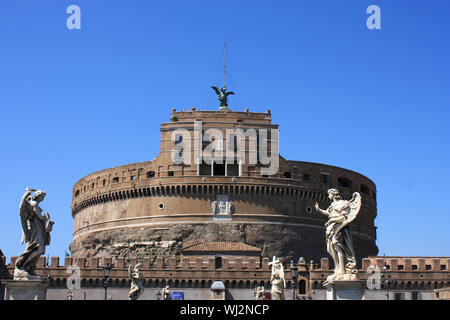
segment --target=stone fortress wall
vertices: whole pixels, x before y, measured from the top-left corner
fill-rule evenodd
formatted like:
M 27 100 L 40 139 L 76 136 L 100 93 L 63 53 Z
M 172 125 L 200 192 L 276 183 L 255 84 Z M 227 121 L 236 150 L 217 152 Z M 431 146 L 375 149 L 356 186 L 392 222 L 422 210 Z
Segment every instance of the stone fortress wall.
M 225 150 L 229 142 L 225 134 L 226 129 L 278 129 L 278 125 L 271 124 L 271 113 L 203 111 L 191 110 L 182 112 L 172 111 L 171 121 L 161 125 L 161 153 L 152 161 L 131 164 L 99 171 L 80 179 L 73 188 L 72 214 L 74 219 L 74 239 L 70 249 L 74 257 L 91 257 L 145 255 L 153 257 L 176 255 L 182 246 L 200 241 L 227 241 L 242 242 L 261 248 L 265 256 L 304 257 L 317 260 L 326 255 L 324 236 L 326 218 L 315 212 L 313 204 L 317 201 L 322 208 L 328 207 L 327 189 L 337 186 L 343 197 L 349 199 L 353 192 L 360 192 L 363 200 L 361 213 L 351 227 L 358 259 L 377 254 L 375 218 L 377 213 L 376 200 L 376 186 L 370 179 L 358 173 L 341 168 L 322 164 L 286 160 L 279 156 L 279 171 L 275 175 L 265 176 L 260 175 L 261 164 L 252 165 L 246 161 L 211 165 L 195 164 L 193 158 L 190 165 L 175 165 L 170 156 L 176 142 L 173 131 L 180 128 L 192 133 L 190 139 L 183 136 L 184 141 L 194 150 L 196 141 L 193 132 L 196 123 L 201 123 L 204 133 L 209 128 L 219 128 L 224 134 Z M 223 196 L 234 205 L 234 211 L 229 220 L 215 221 L 212 209 L 212 202 Z M 164 248 L 141 243 L 172 242 L 172 246 Z M 247 158 L 252 146 L 245 141 L 245 153 Z M 121 248 L 121 243 L 131 245 Z
M 128 266 L 143 262 L 143 274 L 146 293 L 141 299 L 156 299 L 156 293 L 168 284 L 172 291 L 180 291 L 185 293 L 185 299 L 209 299 L 211 283 L 217 280 L 223 281 L 228 292 L 228 298 L 241 299 L 252 299 L 255 286 L 263 286 L 270 292 L 271 269 L 269 265 L 270 259 L 266 257 L 241 257 L 233 259 L 222 258 L 222 265 L 218 268 L 213 257 L 194 258 L 184 257 L 179 262 L 172 256 L 166 264 L 161 256 L 153 261 L 149 258 L 80 258 L 66 257 L 62 266 L 59 257 L 53 257 L 47 262 L 45 257 L 41 257 L 37 265 L 37 274 L 50 276 L 49 299 L 65 299 L 67 292 L 67 281 L 72 273 L 67 271 L 69 267 L 75 265 L 80 267 L 80 290 L 73 290 L 75 299 L 102 299 L 103 289 L 103 267 L 107 262 L 113 267 L 107 285 L 112 299 L 126 299 L 130 286 L 130 280 L 128 276 Z M 392 280 L 387 287 L 383 282 L 380 289 L 366 291 L 367 299 L 389 299 L 433 299 L 433 290 L 450 286 L 450 257 L 368 257 L 361 261 L 362 268 L 357 272 L 360 280 L 367 280 L 371 273 L 366 272 L 370 266 L 378 266 L 382 273 L 381 280 Z M 321 284 L 333 272 L 328 258 L 323 258 L 319 261 L 299 262 L 295 263 L 299 273 L 296 285 L 296 293 L 299 299 L 324 299 L 325 291 Z M 289 262 L 285 262 L 286 299 L 292 298 L 293 281 L 291 277 Z M 17 257 L 12 257 L 10 263 L 6 265 L 6 257 L 0 257 L 1 262 L 12 277 Z

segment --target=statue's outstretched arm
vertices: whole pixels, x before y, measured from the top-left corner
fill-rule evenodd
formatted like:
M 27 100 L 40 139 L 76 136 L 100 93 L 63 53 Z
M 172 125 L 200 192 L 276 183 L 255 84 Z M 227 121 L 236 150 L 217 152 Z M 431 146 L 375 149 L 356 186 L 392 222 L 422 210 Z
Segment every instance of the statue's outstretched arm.
M 324 215 L 329 216 L 329 215 L 328 211 L 324 210 L 320 208 L 317 202 L 316 201 L 315 206 L 316 211 Z

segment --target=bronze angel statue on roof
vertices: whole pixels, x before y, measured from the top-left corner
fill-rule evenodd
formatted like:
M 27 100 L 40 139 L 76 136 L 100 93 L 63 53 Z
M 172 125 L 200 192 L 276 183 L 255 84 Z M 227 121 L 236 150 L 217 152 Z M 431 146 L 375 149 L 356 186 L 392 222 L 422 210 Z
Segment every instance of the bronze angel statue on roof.
M 16 280 L 20 280 L 41 279 L 35 272 L 37 262 L 40 256 L 45 253 L 45 247 L 50 244 L 50 235 L 54 222 L 50 220 L 50 215 L 46 212 L 42 214 L 42 210 L 38 204 L 43 201 L 46 195 L 46 191 L 27 188 L 26 191 L 22 197 L 20 204 L 19 213 L 23 232 L 21 244 L 26 243 L 26 248 L 24 253 L 18 257 L 15 265 L 14 278 Z
M 357 216 L 360 211 L 361 205 L 361 195 L 357 192 L 354 193 L 351 200 L 342 200 L 337 189 L 328 189 L 328 197 L 332 202 L 326 210 L 321 209 L 316 201 L 315 206 L 316 211 L 327 216 L 328 220 L 325 225 L 326 231 L 327 251 L 333 258 L 335 267 L 334 274 L 327 277 L 327 282 L 331 282 L 335 280 L 356 280 L 356 261 L 354 248 L 349 225 Z
M 228 95 L 232 94 L 234 95 L 235 93 L 231 91 L 226 92 L 226 88 L 224 85 L 220 90 L 216 87 L 214 86 L 210 87 L 215 91 L 218 97 L 218 99 L 220 102 L 220 106 L 219 110 L 228 110 Z

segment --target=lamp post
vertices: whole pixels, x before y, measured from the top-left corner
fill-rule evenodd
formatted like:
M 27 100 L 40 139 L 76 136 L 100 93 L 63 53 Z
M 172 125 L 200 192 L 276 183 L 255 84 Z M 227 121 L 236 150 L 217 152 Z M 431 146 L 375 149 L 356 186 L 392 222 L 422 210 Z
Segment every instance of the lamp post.
M 105 290 L 105 293 L 104 300 L 107 300 L 107 293 L 108 283 L 107 281 L 110 275 L 111 267 L 110 268 L 109 263 L 106 263 L 106 264 L 103 268 L 104 281 L 103 285 Z
M 161 296 L 161 292 L 159 290 L 156 294 L 157 298 L 157 300 L 160 300 Z
M 385 255 L 384 256 L 383 274 L 384 278 L 383 283 L 386 290 L 386 292 L 385 294 L 388 301 L 389 299 L 389 289 L 391 281 L 391 280 L 386 279 L 388 278 L 388 271 L 387 273 L 388 268 L 387 267 Z
M 293 280 L 293 300 L 296 300 L 296 287 L 298 275 L 298 267 L 294 265 L 294 263 L 291 259 L 291 267 L 290 265 L 291 276 Z

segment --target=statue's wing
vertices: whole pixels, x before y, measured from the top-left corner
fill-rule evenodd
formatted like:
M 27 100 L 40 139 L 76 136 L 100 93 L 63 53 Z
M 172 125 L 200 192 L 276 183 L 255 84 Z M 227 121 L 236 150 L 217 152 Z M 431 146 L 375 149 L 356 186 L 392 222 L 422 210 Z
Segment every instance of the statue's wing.
M 21 244 L 25 242 L 29 242 L 31 237 L 31 233 L 28 227 L 27 221 L 30 217 L 32 213 L 31 214 L 32 207 L 31 209 L 29 202 L 28 204 L 27 198 L 31 195 L 31 191 L 27 190 L 22 197 L 19 208 L 19 214 L 21 222 L 23 232 Z
M 227 96 L 231 94 L 234 95 L 235 93 L 230 91 L 230 92 L 225 93 L 227 94 Z
M 212 90 L 213 88 L 214 90 L 218 96 L 219 94 L 220 96 L 220 92 L 218 88 L 214 86 L 211 86 Z
M 357 191 L 353 195 L 351 200 L 349 201 L 350 205 L 350 212 L 347 217 L 347 218 L 339 227 L 336 231 L 336 233 L 340 232 L 343 228 L 350 224 L 353 220 L 355 220 L 357 216 L 360 211 L 362 201 L 361 196 Z

